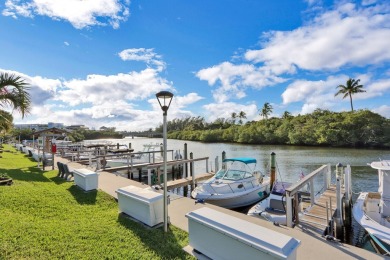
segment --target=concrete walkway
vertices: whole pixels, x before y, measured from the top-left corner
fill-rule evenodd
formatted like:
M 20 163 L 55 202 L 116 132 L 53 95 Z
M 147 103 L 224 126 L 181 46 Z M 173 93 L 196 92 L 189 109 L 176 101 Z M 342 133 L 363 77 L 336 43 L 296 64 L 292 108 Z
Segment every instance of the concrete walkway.
M 316 233 L 302 227 L 298 226 L 294 228 L 290 228 L 283 226 L 276 226 L 272 223 L 261 219 L 245 215 L 245 214 L 208 204 L 196 204 L 193 199 L 177 196 L 173 196 L 168 207 L 168 214 L 172 225 L 188 232 L 188 221 L 185 216 L 187 213 L 202 207 L 207 207 L 247 221 L 289 236 L 300 240 L 301 244 L 298 249 L 297 254 L 297 259 L 338 259 L 389 259 L 366 250 L 349 245 L 336 242 L 330 242 Z M 112 173 L 101 171 L 99 174 L 99 189 L 116 198 L 117 196 L 115 191 L 120 188 L 131 185 L 146 188 L 148 186 Z M 86 168 L 85 165 L 78 164 L 56 156 L 56 161 L 67 163 L 71 170 L 79 168 Z

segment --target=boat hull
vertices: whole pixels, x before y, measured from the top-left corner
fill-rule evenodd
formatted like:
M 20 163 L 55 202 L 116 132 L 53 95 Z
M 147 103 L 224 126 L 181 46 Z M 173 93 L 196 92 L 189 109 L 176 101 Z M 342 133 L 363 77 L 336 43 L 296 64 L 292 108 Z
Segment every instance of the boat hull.
M 370 195 L 376 193 L 362 192 L 357 199 L 353 207 L 353 216 L 356 221 L 360 226 L 366 230 L 368 234 L 372 237 L 374 242 L 379 250 L 384 252 L 389 251 L 390 247 L 390 228 L 380 224 L 374 219 L 378 218 L 379 212 L 379 207 L 376 199 L 370 198 Z M 387 219 L 383 221 L 388 221 Z
M 264 181 L 261 186 L 257 186 L 256 188 L 242 192 L 235 193 L 229 194 L 206 194 L 198 193 L 195 189 L 191 194 L 192 198 L 199 200 L 203 200 L 208 203 L 218 206 L 230 209 L 234 208 L 245 207 L 253 204 L 265 198 L 262 195 L 264 191 L 268 193 L 270 189 L 270 185 L 269 181 Z

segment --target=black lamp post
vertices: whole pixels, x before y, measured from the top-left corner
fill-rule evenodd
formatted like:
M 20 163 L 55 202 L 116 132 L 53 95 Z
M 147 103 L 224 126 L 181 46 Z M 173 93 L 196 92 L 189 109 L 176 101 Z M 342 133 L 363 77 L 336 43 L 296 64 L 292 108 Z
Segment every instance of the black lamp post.
M 168 203 L 167 196 L 167 121 L 166 123 L 167 112 L 171 103 L 173 96 L 173 94 L 167 91 L 160 91 L 160 92 L 156 94 L 157 99 L 163 112 L 163 146 L 164 174 L 163 173 L 164 180 L 163 200 L 164 206 L 163 204 L 164 215 L 164 232 L 167 232 L 168 228 L 168 212 L 167 201 Z

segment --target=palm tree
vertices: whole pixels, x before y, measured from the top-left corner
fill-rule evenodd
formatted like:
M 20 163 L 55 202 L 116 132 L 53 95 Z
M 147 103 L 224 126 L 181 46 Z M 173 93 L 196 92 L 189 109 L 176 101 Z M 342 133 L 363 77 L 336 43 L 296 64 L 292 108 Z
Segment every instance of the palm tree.
M 12 129 L 12 125 L 13 119 L 12 114 L 11 114 L 8 112 L 1 110 L 0 111 L 0 133 L 2 134 L 6 133 L 10 130 Z
M 242 124 L 243 123 L 242 119 L 246 119 L 247 117 L 246 118 L 246 113 L 244 111 L 240 111 L 237 117 L 239 118 L 239 124 Z
M 363 85 L 359 85 L 359 83 L 360 79 L 357 79 L 357 80 L 349 78 L 346 83 L 346 85 L 340 85 L 336 87 L 336 88 L 340 89 L 338 91 L 335 95 L 336 96 L 340 94 L 344 94 L 343 99 L 347 97 L 348 95 L 350 98 L 351 110 L 354 111 L 353 106 L 352 99 L 352 95 L 357 93 L 366 92 L 363 88 Z
M 232 112 L 231 116 L 233 124 L 235 124 L 235 121 L 237 117 L 237 113 L 233 112 Z
M 272 113 L 273 109 L 272 105 L 271 105 L 267 102 L 266 102 L 263 107 L 261 111 L 260 115 L 263 116 L 263 119 L 268 119 L 268 116 Z
M 283 119 L 288 119 L 292 117 L 291 113 L 289 111 L 285 111 L 282 116 Z
M 12 105 L 13 109 L 19 111 L 23 118 L 30 110 L 31 102 L 29 93 L 27 91 L 29 88 L 28 84 L 19 76 L 11 75 L 7 73 L 0 73 L 0 106 Z

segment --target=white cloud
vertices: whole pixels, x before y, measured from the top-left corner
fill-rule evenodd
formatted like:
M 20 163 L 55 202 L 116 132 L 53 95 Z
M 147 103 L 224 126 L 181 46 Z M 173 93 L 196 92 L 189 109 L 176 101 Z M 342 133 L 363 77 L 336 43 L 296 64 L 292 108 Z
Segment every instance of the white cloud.
M 213 103 L 202 106 L 205 110 L 207 115 L 207 119 L 210 121 L 214 121 L 219 118 L 221 118 L 230 119 L 233 112 L 238 113 L 242 111 L 246 113 L 247 120 L 252 120 L 256 117 L 258 113 L 258 109 L 256 105 L 257 104 L 240 104 L 232 102 L 226 102 L 222 103 Z
M 263 39 L 268 41 L 263 43 L 263 48 L 259 50 L 250 50 L 245 54 L 246 60 L 258 63 L 262 63 L 274 73 L 278 75 L 285 73 L 295 73 L 297 68 L 307 70 L 321 70 L 325 69 L 336 70 L 344 66 L 352 65 L 358 67 L 367 65 L 376 64 L 390 60 L 390 50 L 387 42 L 382 39 L 390 39 L 390 28 L 387 26 L 390 22 L 390 16 L 384 12 L 384 8 L 388 10 L 390 8 L 385 6 L 381 8 L 377 6 L 360 9 L 352 4 L 344 4 L 339 6 L 334 10 L 329 11 L 322 14 L 306 25 L 295 30 L 286 32 L 276 31 L 270 32 L 263 35 Z
M 132 48 L 130 49 L 126 49 L 122 51 L 118 54 L 121 59 L 125 61 L 142 61 L 148 63 L 146 64 L 151 64 L 156 65 L 159 71 L 160 71 L 164 70 L 166 66 L 165 62 L 161 59 L 162 57 L 154 52 L 154 49 L 150 48 L 151 49 L 139 48 Z
M 101 26 L 109 24 L 115 29 L 119 28 L 119 23 L 126 20 L 130 13 L 128 8 L 129 2 L 127 1 L 123 4 L 118 0 L 95 0 L 91 1 L 69 0 L 59 1 L 61 0 L 6 0 L 3 15 L 15 17 L 21 16 L 33 18 L 36 15 L 47 16 L 55 20 L 65 20 L 72 24 L 75 28 L 80 29 L 91 26 L 99 25 Z M 105 18 L 106 22 L 102 22 Z
M 337 91 L 336 87 L 342 83 L 339 82 L 345 82 L 349 78 L 343 74 L 338 76 L 331 76 L 324 80 L 317 81 L 301 80 L 297 80 L 287 86 L 286 90 L 282 94 L 283 104 L 287 104 L 295 102 L 299 102 L 303 103 L 300 113 L 305 114 L 313 112 L 317 108 L 334 110 L 335 106 L 340 103 L 341 97 L 336 97 L 334 96 Z
M 56 99 L 64 102 L 71 106 L 75 106 L 80 104 L 87 103 L 95 105 L 99 105 L 109 103 L 114 106 L 118 100 L 125 100 L 129 101 L 133 100 L 144 100 L 151 95 L 156 93 L 159 91 L 172 89 L 172 83 L 163 78 L 158 75 L 158 71 L 150 68 L 148 68 L 139 72 L 134 71 L 127 74 L 122 73 L 115 75 L 88 75 L 85 80 L 77 79 L 70 80 L 63 83 L 64 89 L 59 90 Z
M 364 98 L 369 98 L 379 96 L 390 93 L 390 79 L 381 79 L 366 85 L 365 88 L 367 91 L 363 95 Z
M 381 106 L 374 109 L 373 108 L 373 112 L 377 113 L 389 119 L 390 119 L 390 106 L 388 105 L 383 105 Z
M 183 96 L 178 96 L 173 98 L 172 103 L 175 107 L 180 109 L 183 108 L 184 108 L 199 101 L 200 100 L 204 99 L 204 98 L 193 92 Z
M 334 96 L 337 91 L 337 86 L 346 82 L 349 76 L 344 75 L 329 76 L 326 80 L 313 81 L 307 80 L 296 80 L 287 86 L 286 90 L 282 94 L 283 104 L 287 105 L 291 103 L 298 102 L 303 103 L 302 108 L 300 113 L 304 114 L 313 112 L 316 108 L 335 110 L 343 108 L 349 110 L 349 98 L 343 99 L 342 95 Z M 366 92 L 353 95 L 353 100 L 362 100 L 384 95 L 390 92 L 390 79 L 385 79 L 373 80 L 370 74 L 362 74 L 360 75 L 356 75 L 355 79 L 361 79 L 360 83 L 363 84 L 363 88 Z
M 271 31 L 263 34 L 261 48 L 246 51 L 244 57 L 246 62 L 238 65 L 226 62 L 198 71 L 196 75 L 199 79 L 207 81 L 209 85 L 215 87 L 213 91 L 214 100 L 219 103 L 223 103 L 233 98 L 239 99 L 245 97 L 247 89 L 251 88 L 259 90 L 265 87 L 279 84 L 298 74 L 300 79 L 293 81 L 282 94 L 283 104 L 289 104 L 295 102 L 303 102 L 302 111 L 311 111 L 318 107 L 325 108 L 331 108 L 340 100 L 334 98 L 335 88 L 350 77 L 345 75 L 334 76 L 336 72 L 340 72 L 344 69 L 381 67 L 390 61 L 390 49 L 385 39 L 390 39 L 390 14 L 389 16 L 390 6 L 380 1 L 368 1 L 364 1 L 364 6 L 343 2 L 329 10 L 321 7 L 321 1 L 307 1 L 311 7 L 311 14 L 303 26 L 291 31 Z M 368 92 L 356 95 L 356 99 L 362 99 L 382 95 L 389 89 L 387 80 L 376 79 L 375 84 L 371 79 L 372 75 L 355 75 L 355 78 L 361 78 Z M 303 80 L 302 72 L 312 76 L 319 72 L 326 79 L 319 81 Z
M 6 72 L 21 76 L 31 86 L 29 91 L 33 102 L 31 112 L 23 120 L 20 114 L 14 113 L 14 123 L 36 123 L 59 122 L 67 125 L 82 124 L 97 129 L 103 126 L 116 127 L 117 130 L 143 130 L 157 127 L 162 121 L 162 112 L 155 95 L 158 91 L 165 90 L 175 91 L 170 82 L 159 76 L 156 70 L 148 68 L 139 72 L 131 72 L 127 74 L 107 75 L 88 75 L 85 80 L 75 79 L 66 81 L 58 79 L 50 79 L 38 76 L 33 77 L 14 71 L 0 70 L 0 72 Z M 182 118 L 195 115 L 191 112 L 186 110 L 191 105 L 204 98 L 193 92 L 183 95 L 175 95 L 169 112 L 169 118 Z
M 199 79 L 208 81 L 208 85 L 213 85 L 219 82 L 221 86 L 213 92 L 214 99 L 220 103 L 225 102 L 233 97 L 239 99 L 246 96 L 245 89 L 249 87 L 257 89 L 261 89 L 263 87 L 283 82 L 284 80 L 273 75 L 270 75 L 268 71 L 261 68 L 257 68 L 253 65 L 247 64 L 236 65 L 229 62 L 224 62 L 218 65 L 198 71 L 196 75 Z
M 64 44 L 64 45 L 69 46 L 70 46 L 69 42 L 65 41 Z

